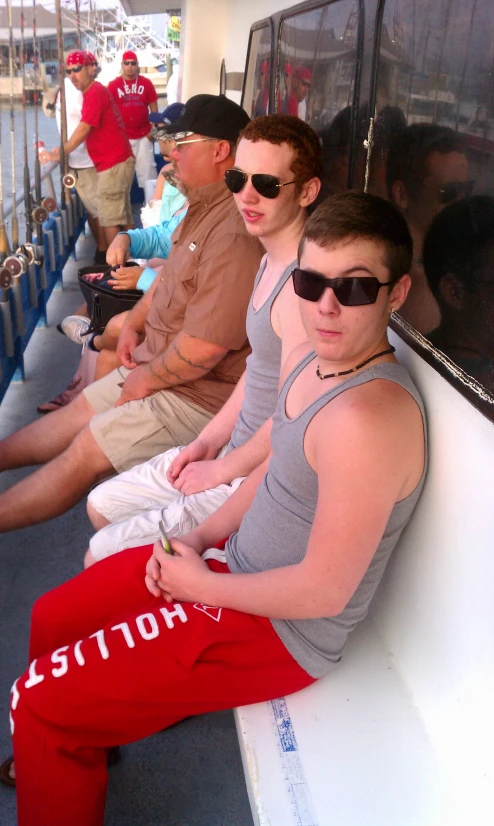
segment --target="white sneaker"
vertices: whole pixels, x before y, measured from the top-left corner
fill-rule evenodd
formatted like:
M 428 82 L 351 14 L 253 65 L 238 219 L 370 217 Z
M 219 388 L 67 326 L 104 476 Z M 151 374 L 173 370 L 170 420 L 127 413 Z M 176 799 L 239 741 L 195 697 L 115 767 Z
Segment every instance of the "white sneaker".
M 79 345 L 82 345 L 88 340 L 84 335 L 90 327 L 90 320 L 86 317 L 78 315 L 72 315 L 64 318 L 60 325 L 63 332 L 68 338 Z

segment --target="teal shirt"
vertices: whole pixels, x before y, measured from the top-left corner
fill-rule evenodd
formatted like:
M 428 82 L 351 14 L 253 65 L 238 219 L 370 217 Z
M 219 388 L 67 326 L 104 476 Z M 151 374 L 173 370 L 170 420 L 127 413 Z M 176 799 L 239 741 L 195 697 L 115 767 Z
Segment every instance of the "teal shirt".
M 165 196 L 162 200 L 160 218 L 164 214 L 169 216 L 159 224 L 145 229 L 138 229 L 126 231 L 130 238 L 130 255 L 134 258 L 143 258 L 150 259 L 155 257 L 167 259 L 171 248 L 171 237 L 175 229 L 183 219 L 186 213 L 185 209 L 178 215 L 173 214 L 184 206 L 188 199 L 174 187 L 167 185 L 164 191 Z M 141 275 L 137 284 L 137 289 L 146 292 L 153 283 L 156 273 L 152 268 L 146 267 Z

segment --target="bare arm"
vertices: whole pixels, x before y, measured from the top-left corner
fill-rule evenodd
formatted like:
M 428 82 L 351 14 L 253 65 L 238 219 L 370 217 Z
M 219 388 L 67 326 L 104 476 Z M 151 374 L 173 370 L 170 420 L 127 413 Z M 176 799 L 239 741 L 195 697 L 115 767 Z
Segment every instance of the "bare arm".
M 164 175 L 160 173 L 157 178 L 155 188 L 152 196 L 152 200 L 161 200 L 163 194 L 163 190 L 165 185 L 165 180 Z
M 413 430 L 412 443 L 404 446 L 399 426 L 387 412 L 383 415 L 381 402 L 361 405 L 354 394 L 353 406 L 343 399 L 333 401 L 330 419 L 327 408 L 314 418 L 306 434 L 308 458 L 318 475 L 318 503 L 305 557 L 298 564 L 253 574 L 235 574 L 225 577 L 212 573 L 189 547 L 176 543 L 176 555 L 166 560 L 155 550 L 161 569 L 160 586 L 175 598 L 189 599 L 273 618 L 292 619 L 313 618 L 338 615 L 348 603 L 366 572 L 382 536 L 394 504 L 401 496 L 405 482 L 420 453 L 419 439 L 424 436 Z M 208 538 L 212 523 L 208 520 L 198 529 L 200 541 Z M 345 438 L 328 440 L 330 431 L 345 433 Z M 192 532 L 192 546 L 198 549 L 198 538 Z
M 121 396 L 114 406 L 118 406 L 134 399 L 141 399 L 158 391 L 193 381 L 205 375 L 221 361 L 229 350 L 187 334 L 181 331 L 165 351 L 147 364 L 137 367 L 129 374 L 124 383 Z

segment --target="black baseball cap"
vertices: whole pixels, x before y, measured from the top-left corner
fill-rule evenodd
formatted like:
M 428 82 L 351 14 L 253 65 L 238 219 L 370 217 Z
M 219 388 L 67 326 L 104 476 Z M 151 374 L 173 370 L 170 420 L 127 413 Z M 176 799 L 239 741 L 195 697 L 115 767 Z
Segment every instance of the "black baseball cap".
M 187 101 L 178 120 L 167 128 L 167 133 L 174 134 L 186 132 L 199 134 L 207 137 L 221 139 L 236 142 L 240 132 L 249 123 L 250 119 L 245 110 L 224 95 L 199 94 L 192 97 Z

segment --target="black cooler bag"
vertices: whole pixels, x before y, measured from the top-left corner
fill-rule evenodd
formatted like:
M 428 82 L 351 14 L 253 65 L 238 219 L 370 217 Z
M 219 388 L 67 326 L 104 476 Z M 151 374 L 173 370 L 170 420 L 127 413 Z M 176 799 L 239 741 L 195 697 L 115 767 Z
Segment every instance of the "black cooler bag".
M 141 290 L 115 290 L 107 282 L 113 279 L 115 268 L 111 268 L 107 265 L 94 265 L 81 268 L 78 272 L 79 286 L 86 302 L 91 323 L 86 335 L 93 333 L 101 333 L 110 319 L 116 315 L 131 309 L 144 294 Z M 85 276 L 95 273 L 101 273 L 103 277 L 90 281 L 85 280 Z M 129 261 L 125 266 L 137 266 L 135 262 Z

